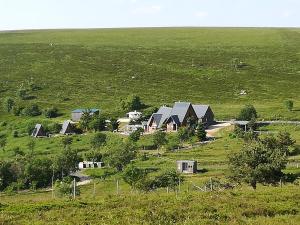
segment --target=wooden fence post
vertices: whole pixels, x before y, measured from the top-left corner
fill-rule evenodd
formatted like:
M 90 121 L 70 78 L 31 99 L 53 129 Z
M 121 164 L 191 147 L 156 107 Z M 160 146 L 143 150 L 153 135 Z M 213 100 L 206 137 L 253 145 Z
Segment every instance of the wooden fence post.
M 73 184 L 73 199 L 77 198 L 76 197 L 76 181 L 74 177 Z

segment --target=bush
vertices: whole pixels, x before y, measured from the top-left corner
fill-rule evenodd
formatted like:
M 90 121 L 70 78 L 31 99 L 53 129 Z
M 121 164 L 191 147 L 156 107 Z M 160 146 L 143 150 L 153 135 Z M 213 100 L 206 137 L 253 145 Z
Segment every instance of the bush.
M 47 128 L 48 131 L 53 134 L 58 133 L 61 131 L 62 125 L 61 125 L 57 123 L 52 123 L 48 125 Z
M 258 116 L 257 117 L 257 112 L 254 106 L 252 105 L 247 105 L 245 106 L 243 107 L 245 108 L 242 108 L 238 117 L 238 120 L 242 120 L 249 121 L 252 119 L 256 119 Z
M 25 100 L 27 97 L 27 90 L 26 89 L 21 87 L 21 88 L 18 89 L 16 95 L 17 93 L 17 98 L 18 96 L 21 100 Z
M 102 146 L 106 144 L 106 140 L 107 138 L 106 134 L 102 133 L 97 133 L 91 138 L 90 143 L 92 148 L 94 149 L 98 149 Z
M 60 181 L 56 181 L 55 184 L 55 188 L 54 186 L 56 196 L 61 197 L 71 197 L 73 194 L 73 186 L 74 184 L 72 179 L 68 177 Z M 78 196 L 80 195 L 80 190 L 78 186 L 76 186 L 76 191 L 75 195 Z
M 30 136 L 35 128 L 36 122 L 35 121 L 31 121 L 27 123 L 27 128 L 26 128 L 28 136 L 29 134 Z
M 8 97 L 4 99 L 3 104 L 3 108 L 6 110 L 4 111 L 10 112 L 14 106 L 15 104 L 15 102 L 12 98 Z
M 44 114 L 47 119 L 48 118 L 53 118 L 58 117 L 58 109 L 54 107 L 52 107 L 47 109 L 44 111 Z
M 143 130 L 142 128 L 138 128 L 136 131 L 132 132 L 129 136 L 129 140 L 135 142 L 136 142 L 140 139 L 142 132 L 143 134 Z
M 288 110 L 291 111 L 293 110 L 294 102 L 291 100 L 287 100 L 286 102 L 285 100 L 285 105 Z
M 178 135 L 173 135 L 169 137 L 168 138 L 168 142 L 166 146 L 166 149 L 169 150 L 174 150 L 179 148 L 180 146 L 180 141 Z
M 16 105 L 12 108 L 12 111 L 13 115 L 18 116 L 20 116 L 22 112 L 22 111 L 24 108 L 24 107 Z
M 15 130 L 12 132 L 12 136 L 15 138 L 19 136 L 19 134 L 17 130 Z
M 26 116 L 30 116 L 32 117 L 41 115 L 41 110 L 40 110 L 38 105 L 36 104 L 32 104 L 26 107 L 22 110 L 22 114 Z

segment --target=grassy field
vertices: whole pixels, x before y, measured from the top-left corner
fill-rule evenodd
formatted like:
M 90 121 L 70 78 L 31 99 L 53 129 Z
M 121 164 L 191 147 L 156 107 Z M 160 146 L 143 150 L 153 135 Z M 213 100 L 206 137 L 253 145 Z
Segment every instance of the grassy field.
M 212 105 L 216 115 L 217 119 L 229 119 L 235 117 L 242 105 L 252 103 L 257 107 L 261 118 L 272 119 L 278 118 L 289 119 L 300 119 L 299 80 L 300 68 L 299 63 L 300 29 L 257 29 L 171 28 L 165 29 L 161 28 L 153 29 L 112 29 L 92 30 L 26 31 L 0 33 L 0 72 L 1 76 L 0 80 L 2 88 L 1 97 L 8 96 L 15 96 L 15 89 L 32 78 L 42 89 L 31 94 L 37 98 L 21 103 L 26 104 L 31 101 L 37 102 L 43 106 L 57 106 L 68 117 L 71 109 L 86 107 L 99 107 L 110 114 L 117 111 L 119 98 L 125 97 L 130 93 L 138 93 L 146 104 L 158 106 L 165 104 L 170 104 L 178 100 Z M 288 112 L 283 105 L 285 99 L 293 99 L 295 103 L 295 111 Z M 237 59 L 249 65 L 241 69 L 235 69 L 232 63 L 233 59 Z M 245 97 L 238 95 L 243 88 L 248 93 Z M 0 119 L 6 118 L 5 114 L 1 113 Z
M 151 29 L 144 29 L 61 30 L 4 32 L 0 34 L 0 102 L 7 96 L 16 97 L 16 90 L 32 81 L 41 88 L 30 92 L 31 100 L 17 100 L 19 104 L 26 106 L 30 103 L 37 103 L 42 108 L 53 106 L 57 107 L 63 115 L 54 119 L 46 119 L 42 116 L 31 118 L 22 116 L 18 117 L 4 112 L 0 106 L 0 134 L 7 134 L 7 145 L 4 151 L 0 149 L 0 159 L 11 159 L 15 157 L 14 148 L 18 147 L 25 152 L 29 151 L 27 145 L 30 139 L 26 131 L 28 122 L 60 122 L 70 117 L 70 111 L 76 108 L 101 108 L 106 114 L 122 116 L 119 107 L 119 99 L 133 93 L 139 95 L 148 106 L 158 106 L 180 100 L 211 105 L 218 120 L 235 118 L 242 106 L 251 102 L 257 109 L 260 119 L 279 119 L 300 120 L 300 63 L 300 29 L 271 29 L 161 28 Z M 202 186 L 212 178 L 226 181 L 228 173 L 227 166 L 228 154 L 240 149 L 244 142 L 229 137 L 229 131 L 223 130 L 215 142 L 188 150 L 164 153 L 159 159 L 153 150 L 139 151 L 149 155 L 149 159 L 144 161 L 139 158 L 135 162 L 136 166 L 154 169 L 153 175 L 166 169 L 175 168 L 175 161 L 181 159 L 193 159 L 198 161 L 202 172 L 196 175 L 185 176 L 185 180 L 177 197 L 174 192 L 168 193 L 163 189 L 153 193 L 143 194 L 132 193 L 129 186 L 121 181 L 120 195 L 116 195 L 116 179 L 121 179 L 119 174 L 113 175 L 105 181 L 95 179 L 96 195 L 93 196 L 93 184 L 82 187 L 80 196 L 74 201 L 66 199 L 52 198 L 50 192 L 20 193 L 12 196 L 0 194 L 0 224 L 209 224 L 299 224 L 300 216 L 300 204 L 299 185 L 285 183 L 282 188 L 259 186 L 256 192 L 245 186 L 222 192 L 199 192 L 195 186 Z M 37 139 L 34 151 L 34 155 L 52 157 L 63 150 L 60 137 Z M 90 150 L 91 132 L 84 135 L 74 135 L 71 147 L 78 150 L 83 155 L 85 151 Z M 300 145 L 300 127 L 295 125 L 272 125 L 260 129 L 276 133 L 282 130 L 287 130 Z M 289 163 L 285 172 L 299 174 L 300 154 L 289 157 Z M 296 105 L 293 111 L 288 111 L 282 102 L 291 98 Z M 152 145 L 151 136 L 144 136 L 137 146 Z M 234 58 L 248 65 L 240 69 L 236 69 L 233 64 Z M 102 170 L 86 171 L 91 175 L 102 176 Z M 247 95 L 238 95 L 242 89 L 247 90 Z M 13 137 L 13 131 L 18 131 L 20 137 Z
M 196 224 L 264 224 L 283 225 L 281 224 L 294 225 L 299 224 L 300 217 L 299 214 L 299 187 L 288 186 L 281 188 L 263 188 L 259 191 L 248 190 L 247 188 L 219 193 L 206 193 L 193 191 L 180 193 L 176 198 L 175 193 L 152 193 L 143 195 L 133 194 L 121 195 L 111 194 L 104 197 L 100 196 L 93 197 L 87 194 L 90 190 L 86 187 L 84 196 L 74 201 L 68 200 L 51 200 L 51 193 L 45 194 L 34 194 L 18 196 L 18 201 L 12 200 L 12 198 L 4 198 L 0 206 L 0 223 L 5 224 L 117 224 Z
M 215 142 L 188 150 L 182 150 L 175 152 L 166 152 L 160 157 L 155 156 L 156 151 L 141 151 L 148 153 L 150 159 L 143 161 L 140 157 L 134 162 L 136 166 L 155 171 L 150 175 L 155 175 L 167 169 L 174 168 L 176 160 L 185 159 L 193 159 L 198 161 L 201 172 L 195 175 L 185 175 L 178 194 L 171 191 L 167 193 L 166 189 L 160 189 L 151 193 L 143 194 L 131 191 L 130 187 L 122 179 L 120 174 L 113 175 L 104 180 L 100 179 L 103 174 L 103 169 L 87 170 L 86 173 L 96 177 L 91 184 L 81 187 L 81 194 L 76 200 L 64 199 L 56 197 L 52 199 L 51 192 L 40 191 L 8 195 L 4 194 L 0 195 L 0 224 L 279 224 L 299 224 L 300 214 L 299 208 L 300 204 L 299 185 L 287 183 L 281 187 L 263 186 L 259 185 L 256 191 L 246 186 L 239 186 L 233 189 L 217 192 L 201 192 L 197 187 L 203 187 L 211 178 L 226 182 L 228 173 L 227 165 L 228 155 L 232 152 L 239 150 L 243 144 L 242 140 L 228 137 L 230 130 L 224 130 L 219 133 L 219 137 Z M 274 132 L 282 130 L 289 131 L 294 139 L 300 142 L 299 126 L 290 125 L 286 126 L 272 125 L 262 129 Z M 299 155 L 289 157 L 289 163 L 285 172 L 289 173 L 300 174 L 300 169 L 296 165 L 300 160 Z M 119 194 L 117 194 L 116 183 L 117 178 L 119 182 Z M 76 148 L 79 142 L 84 147 L 84 141 L 72 143 Z M 149 137 L 144 137 L 143 143 Z

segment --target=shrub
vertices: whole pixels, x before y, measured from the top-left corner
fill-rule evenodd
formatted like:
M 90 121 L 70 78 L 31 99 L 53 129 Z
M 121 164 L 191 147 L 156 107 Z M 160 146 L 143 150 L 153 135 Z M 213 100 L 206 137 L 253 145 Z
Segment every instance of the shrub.
M 26 89 L 21 87 L 21 88 L 18 89 L 16 95 L 17 93 L 17 98 L 18 96 L 21 100 L 25 100 L 27 97 L 27 90 Z
M 130 95 L 125 99 L 121 99 L 121 106 L 122 110 L 127 111 L 138 110 L 142 109 L 144 105 L 141 101 L 139 96 L 135 95 Z
M 15 130 L 12 132 L 12 136 L 15 138 L 19 136 L 19 134 L 17 130 Z
M 242 108 L 238 117 L 239 120 L 242 120 L 249 121 L 254 118 L 255 120 L 258 116 L 257 117 L 257 112 L 254 106 L 252 105 L 247 105 L 245 106 L 243 107 L 245 108 Z
M 102 133 L 97 133 L 91 138 L 90 143 L 92 148 L 94 149 L 98 149 L 102 146 L 106 144 L 106 140 L 107 138 L 106 134 Z
M 53 134 L 55 133 L 59 133 L 61 131 L 62 125 L 57 123 L 52 123 L 48 125 L 47 128 L 49 132 Z
M 13 115 L 18 116 L 20 116 L 22 112 L 22 111 L 24 108 L 24 107 L 16 105 L 14 105 L 14 108 L 13 106 L 12 111 Z
M 293 110 L 294 102 L 291 100 L 287 100 L 286 102 L 285 100 L 285 105 L 288 110 L 291 111 Z
M 41 115 L 41 110 L 40 110 L 38 105 L 36 104 L 32 104 L 26 107 L 22 110 L 22 114 L 26 116 L 30 116 L 32 117 Z
M 167 151 L 168 150 L 172 150 L 176 149 L 180 147 L 180 141 L 178 135 L 171 135 L 173 136 L 168 137 L 168 142 L 166 146 Z
M 4 111 L 10 112 L 15 104 L 15 102 L 12 98 L 8 97 L 4 99 L 3 104 L 3 108 L 6 110 Z
M 58 109 L 54 107 L 53 107 L 46 109 L 44 112 L 44 114 L 46 118 L 54 118 L 58 116 Z
M 143 134 L 143 130 L 142 128 L 138 128 L 136 131 L 132 132 L 129 136 L 129 140 L 135 142 L 136 142 L 140 139 L 142 132 Z

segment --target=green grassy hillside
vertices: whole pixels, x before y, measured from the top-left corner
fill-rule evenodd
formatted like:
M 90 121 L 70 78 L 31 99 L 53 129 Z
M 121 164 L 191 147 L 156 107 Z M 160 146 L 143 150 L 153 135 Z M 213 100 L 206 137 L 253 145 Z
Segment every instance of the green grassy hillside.
M 4 32 L 0 34 L 0 101 L 9 96 L 14 98 L 18 105 L 25 106 L 35 102 L 43 109 L 52 106 L 57 107 L 62 115 L 54 119 L 46 119 L 44 115 L 36 117 L 15 116 L 7 113 L 0 106 L 0 135 L 7 137 L 7 145 L 0 152 L 0 159 L 14 160 L 29 152 L 28 144 L 31 140 L 27 133 L 28 122 L 45 123 L 61 122 L 70 116 L 70 111 L 76 108 L 101 108 L 105 113 L 120 116 L 124 113 L 119 111 L 119 99 L 133 93 L 139 95 L 147 106 L 158 106 L 179 100 L 212 105 L 217 119 L 230 119 L 236 117 L 241 107 L 245 104 L 251 103 L 257 108 L 260 119 L 279 119 L 300 120 L 300 63 L 300 29 L 270 29 L 162 28 L 152 29 L 143 29 L 61 30 Z M 284 183 L 282 187 L 258 186 L 256 192 L 243 185 L 233 189 L 219 192 L 200 192 L 195 186 L 203 187 L 211 178 L 226 182 L 228 173 L 228 154 L 240 150 L 243 144 L 241 139 L 229 137 L 230 130 L 222 130 L 214 142 L 187 150 L 166 152 L 162 149 L 162 157 L 157 157 L 154 150 L 141 150 L 145 146 L 153 146 L 152 135 L 144 135 L 137 143 L 139 154 L 133 163 L 140 168 L 151 169 L 151 175 L 155 175 L 169 169 L 175 169 L 175 160 L 186 159 L 193 159 L 198 161 L 201 172 L 194 175 L 185 175 L 180 192 L 176 197 L 174 192 L 166 193 L 165 188 L 146 194 L 139 194 L 131 191 L 129 185 L 122 180 L 120 173 L 113 174 L 105 180 L 97 179 L 105 173 L 103 169 L 89 170 L 85 172 L 96 177 L 95 192 L 93 183 L 81 188 L 81 195 L 75 200 L 58 198 L 52 199 L 51 193 L 43 190 L 31 193 L 24 191 L 17 193 L 0 193 L 0 224 L 296 224 L 299 220 L 299 183 Z M 62 137 L 35 139 L 34 156 L 53 158 L 63 151 Z M 91 149 L 90 141 L 94 133 L 88 132 L 83 135 L 74 135 L 71 148 L 77 150 L 81 156 Z M 270 125 L 259 129 L 276 133 L 287 130 L 295 140 L 298 148 L 300 140 L 300 125 Z M 300 154 L 293 154 L 289 159 L 285 173 L 291 173 L 298 177 L 300 173 Z M 21 100 L 16 97 L 16 91 L 21 86 L 27 87 L 33 81 L 39 88 L 29 93 L 31 97 L 26 100 Z M 288 98 L 295 102 L 295 109 L 289 112 L 283 104 Z M 116 196 L 116 179 L 120 179 L 120 194 Z M 240 68 L 234 67 L 234 61 L 247 65 Z M 141 157 L 145 152 L 150 157 L 146 160 Z M 109 139 L 118 134 L 106 133 Z M 247 94 L 243 96 L 239 94 L 241 90 L 246 90 Z M 18 135 L 12 135 L 17 131 Z
M 179 100 L 211 104 L 218 119 L 226 119 L 233 118 L 244 103 L 252 103 L 257 107 L 261 117 L 268 119 L 280 118 L 287 119 L 300 119 L 299 81 L 300 69 L 299 59 L 300 39 L 300 29 L 264 29 L 168 28 L 149 29 L 110 29 L 92 30 L 26 31 L 0 33 L 0 65 L 1 99 L 5 96 L 15 96 L 15 90 L 21 85 L 31 79 L 42 88 L 33 94 L 37 99 L 27 100 L 23 105 L 33 100 L 43 106 L 54 105 L 66 113 L 75 108 L 90 107 L 99 107 L 109 113 L 115 112 L 118 106 L 119 98 L 134 93 L 140 95 L 146 104 L 157 106 Z M 284 107 L 282 102 L 287 99 L 294 99 L 297 111 L 288 112 Z M 233 59 L 247 63 L 246 67 L 236 70 L 233 65 Z M 238 95 L 243 88 L 248 93 L 245 97 Z M 2 111 L 0 119 L 4 118 Z

